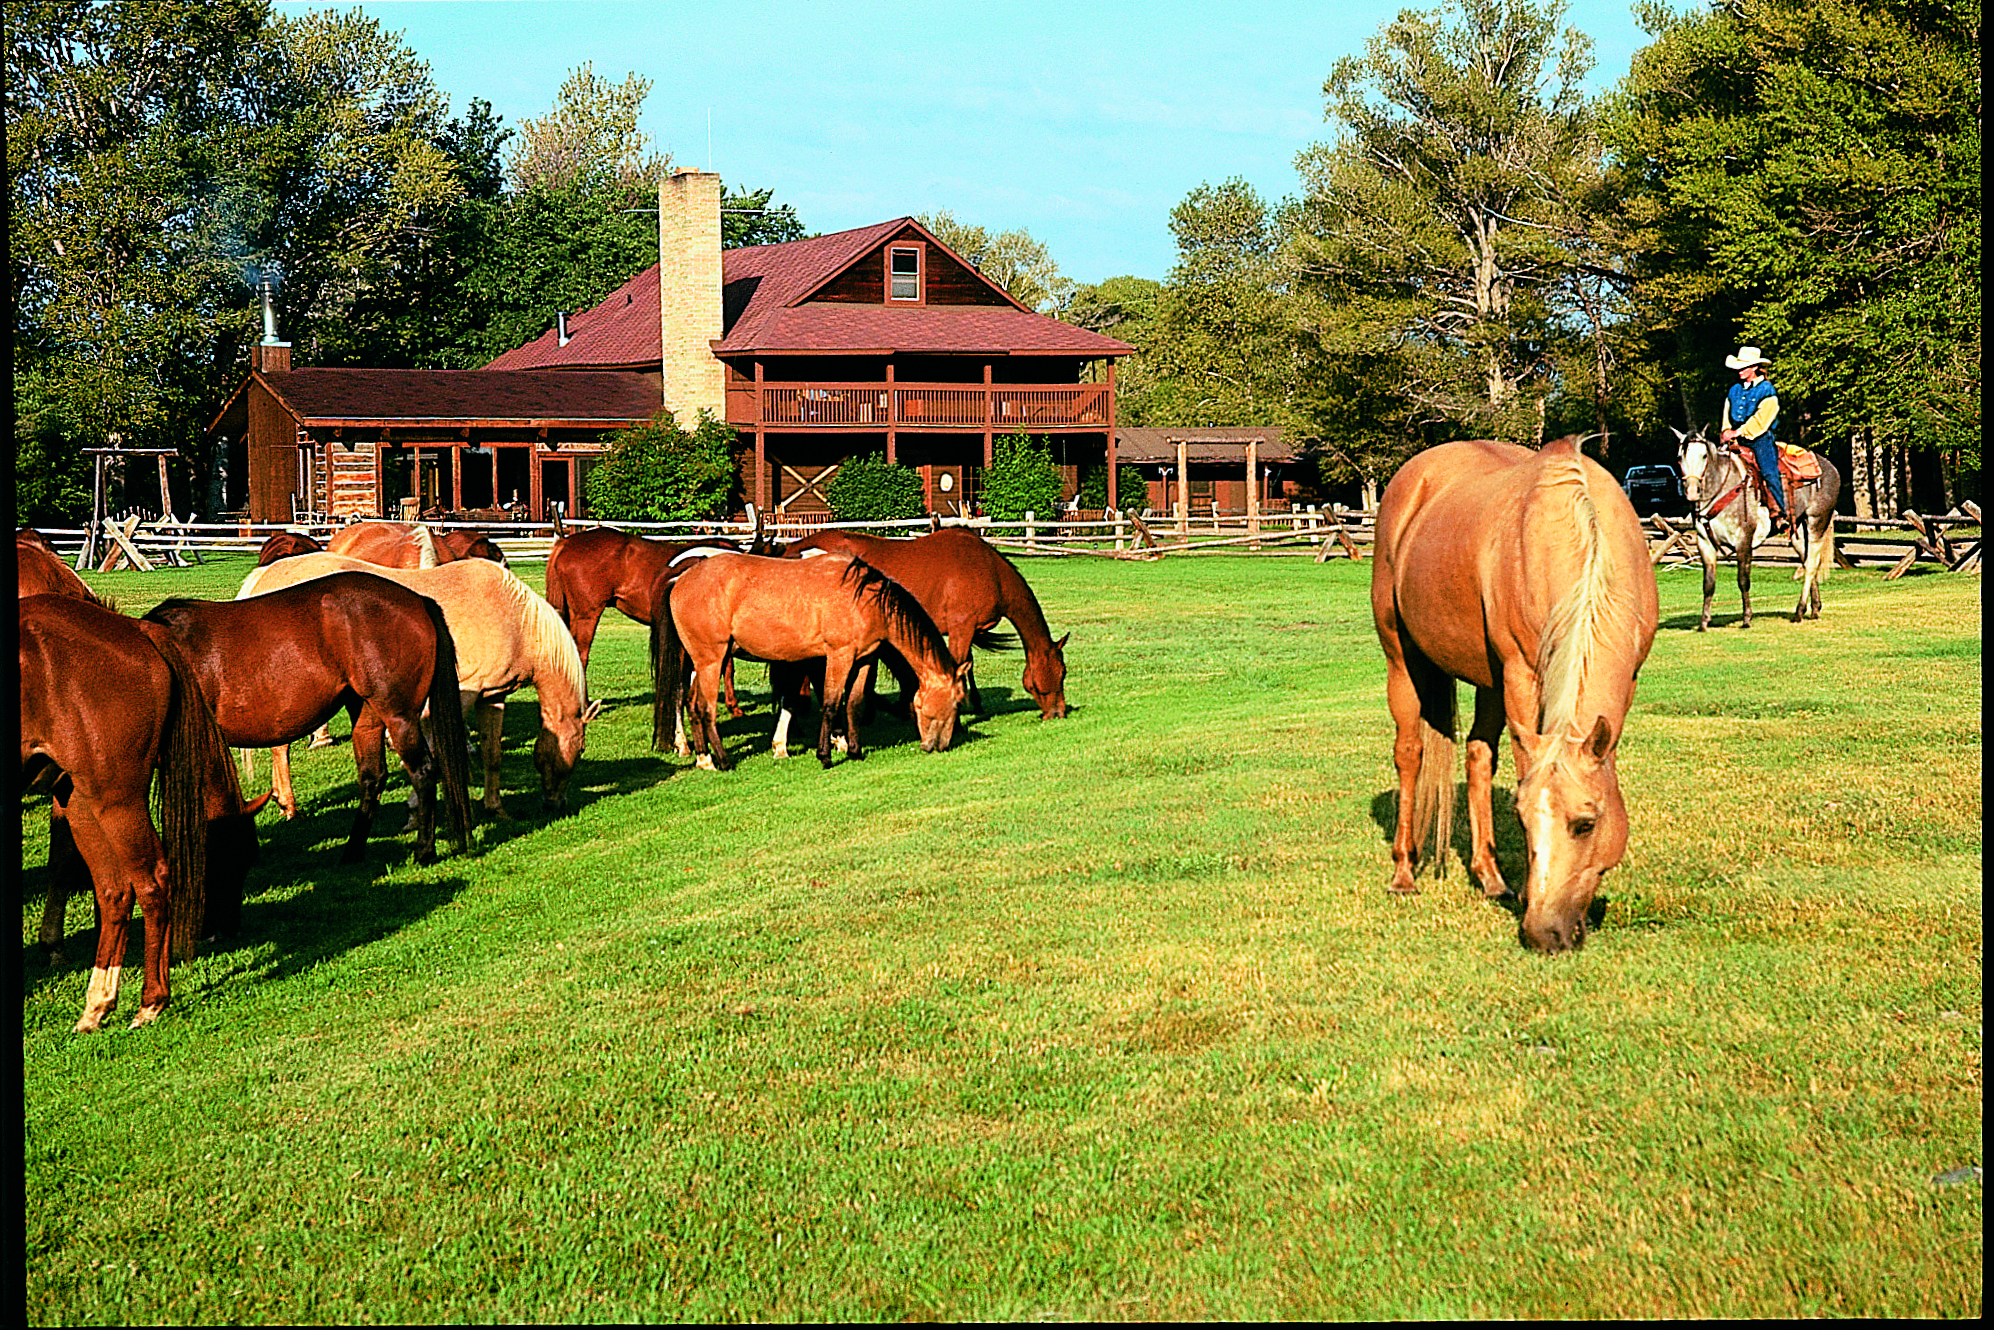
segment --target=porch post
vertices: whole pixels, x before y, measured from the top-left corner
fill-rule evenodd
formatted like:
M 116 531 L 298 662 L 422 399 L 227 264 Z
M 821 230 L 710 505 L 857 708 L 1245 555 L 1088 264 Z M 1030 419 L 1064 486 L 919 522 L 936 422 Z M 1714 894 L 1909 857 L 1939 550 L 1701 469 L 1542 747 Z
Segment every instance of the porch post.
M 1108 507 L 1119 512 L 1117 476 L 1118 463 L 1116 404 L 1116 361 L 1111 356 L 1108 360 L 1107 377 L 1108 409 L 1106 414 L 1107 422 L 1107 449 L 1106 454 Z
M 993 383 L 991 362 L 985 361 L 983 368 L 983 467 L 986 472 L 992 465 L 994 460 L 994 418 L 992 389 Z
M 1249 548 L 1258 550 L 1259 546 L 1258 537 L 1260 533 L 1260 510 L 1258 476 L 1258 439 L 1249 437 L 1246 442 L 1246 501 L 1248 534 L 1256 538 L 1249 543 Z
M 767 492 L 768 481 L 765 436 L 764 403 L 764 377 L 763 362 L 758 358 L 754 363 L 755 383 L 754 393 L 755 501 L 760 511 L 769 512 L 771 506 Z
M 888 466 L 897 464 L 897 432 L 895 428 L 899 414 L 895 384 L 896 378 L 894 361 L 889 359 L 886 369 L 886 381 L 888 396 L 888 415 L 885 460 Z
M 1188 449 L 1185 439 L 1181 436 L 1176 441 L 1177 471 L 1178 488 L 1177 527 L 1180 536 L 1188 538 L 1189 529 Z

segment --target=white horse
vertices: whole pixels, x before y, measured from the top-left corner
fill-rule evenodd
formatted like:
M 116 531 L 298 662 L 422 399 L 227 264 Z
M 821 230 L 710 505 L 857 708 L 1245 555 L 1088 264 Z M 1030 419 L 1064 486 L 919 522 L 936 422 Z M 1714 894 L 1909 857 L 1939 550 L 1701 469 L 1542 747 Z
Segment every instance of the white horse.
M 1752 552 L 1772 535 L 1772 515 L 1750 482 L 1750 465 L 1730 449 L 1712 445 L 1704 429 L 1688 434 L 1672 429 L 1679 441 L 1679 464 L 1685 495 L 1692 505 L 1692 518 L 1703 570 L 1703 603 L 1699 631 L 1707 630 L 1715 586 L 1715 569 L 1721 557 L 1735 556 L 1742 604 L 1742 627 L 1751 627 L 1750 574 Z M 1826 457 L 1809 452 L 1819 468 L 1819 478 L 1791 486 L 1792 527 L 1790 541 L 1800 558 L 1801 593 L 1791 619 L 1819 618 L 1821 603 L 1820 585 L 1833 558 L 1833 523 L 1840 484 L 1840 473 Z M 1783 483 L 1777 476 L 1767 483 Z

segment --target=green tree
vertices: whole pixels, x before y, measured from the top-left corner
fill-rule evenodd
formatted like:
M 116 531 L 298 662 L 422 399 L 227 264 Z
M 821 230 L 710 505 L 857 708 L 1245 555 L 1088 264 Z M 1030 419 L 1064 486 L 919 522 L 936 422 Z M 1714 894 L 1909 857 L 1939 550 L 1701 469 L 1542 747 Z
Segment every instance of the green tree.
M 1955 495 L 1977 493 L 1980 461 L 1980 7 L 1961 0 L 1757 0 L 1684 15 L 1650 4 L 1640 13 L 1655 42 L 1638 53 L 1608 122 L 1638 286 L 1635 301 L 1651 355 L 1676 382 L 1684 415 L 1699 422 L 1714 418 L 1732 376 L 1722 368 L 1722 354 L 1740 344 L 1760 345 L 1772 356 L 1784 415 L 1796 425 L 1811 414 L 1815 445 L 1906 445 L 1929 463 L 1944 461 Z M 1939 469 L 1929 465 L 1920 506 L 1945 502 Z
M 1029 310 L 1056 316 L 1071 298 L 1076 284 L 1059 272 L 1058 266 L 1043 243 L 1032 238 L 1024 229 L 993 233 L 983 227 L 958 221 L 948 210 L 915 217 L 931 233 Z
M 595 74 L 589 62 L 571 71 L 557 93 L 555 106 L 544 116 L 521 121 L 515 144 L 506 152 L 506 173 L 514 192 L 616 189 L 633 199 L 651 197 L 670 166 L 670 153 L 655 153 L 637 123 L 652 82 L 631 72 L 619 86 Z
M 1344 362 L 1328 376 L 1354 384 L 1388 382 L 1398 403 L 1393 423 L 1406 451 L 1422 443 L 1429 425 L 1526 439 L 1541 431 L 1543 399 L 1559 387 L 1555 351 L 1578 327 L 1554 301 L 1573 261 L 1564 244 L 1573 206 L 1600 172 L 1594 109 L 1580 86 L 1591 65 L 1589 38 L 1562 23 L 1562 0 L 1453 0 L 1446 11 L 1404 11 L 1357 55 L 1338 60 L 1324 86 L 1328 117 L 1341 127 L 1336 142 L 1311 146 L 1296 158 L 1305 193 L 1294 213 L 1291 260 L 1318 305 L 1310 314 L 1322 360 Z
M 826 487 L 826 498 L 835 518 L 840 521 L 888 521 L 922 517 L 926 512 L 920 477 L 916 471 L 903 465 L 889 464 L 879 454 L 861 454 L 842 462 Z
M 806 238 L 808 234 L 791 204 L 773 205 L 773 188 L 723 192 L 721 227 L 723 248 L 739 248 L 786 242 Z
M 1079 506 L 1084 509 L 1105 510 L 1108 504 L 1107 469 L 1105 464 L 1089 464 L 1081 468 L 1076 495 Z M 1146 479 L 1138 466 L 1124 463 L 1117 467 L 1117 498 L 1124 508 L 1133 507 L 1140 511 L 1147 491 Z
M 704 411 L 691 431 L 683 429 L 669 410 L 662 410 L 650 423 L 603 436 L 608 449 L 587 477 L 586 495 L 591 513 L 607 521 L 681 521 L 713 517 L 727 506 L 735 478 L 734 431 Z
M 1078 285 L 1060 318 L 1064 321 L 1136 347 L 1135 353 L 1119 358 L 1116 371 L 1118 419 L 1125 424 L 1139 426 L 1157 423 L 1152 406 L 1160 379 L 1156 357 L 1157 317 L 1165 287 L 1161 281 L 1126 275 L 1107 278 L 1102 283 Z
M 985 470 L 981 488 L 981 503 L 987 515 L 1002 520 L 1019 520 L 1029 512 L 1041 518 L 1050 518 L 1059 506 L 1062 495 L 1061 475 L 1045 436 L 1032 437 L 1022 432 L 994 439 L 991 465 Z

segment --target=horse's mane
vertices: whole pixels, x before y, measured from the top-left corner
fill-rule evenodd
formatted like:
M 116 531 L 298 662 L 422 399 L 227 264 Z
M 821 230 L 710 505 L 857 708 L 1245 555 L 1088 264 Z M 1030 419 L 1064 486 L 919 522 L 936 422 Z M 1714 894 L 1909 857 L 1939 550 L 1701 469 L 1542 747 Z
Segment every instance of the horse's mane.
M 876 596 L 889 629 L 913 641 L 929 658 L 952 670 L 955 666 L 946 638 L 916 598 L 897 582 L 878 569 L 854 556 L 842 576 L 852 590 L 855 600 L 867 594 Z
M 440 562 L 432 531 L 426 523 L 416 523 L 413 527 L 413 535 L 418 551 L 418 568 L 431 568 L 439 566 Z
M 571 632 L 552 605 L 508 569 L 487 559 L 459 561 L 467 566 L 486 565 L 498 569 L 504 576 L 491 579 L 520 616 L 529 649 L 537 662 L 553 670 L 572 690 L 577 699 L 586 699 L 584 676 L 579 653 Z
M 1569 519 L 1581 549 L 1581 564 L 1576 582 L 1552 610 L 1540 636 L 1537 664 L 1540 687 L 1539 733 L 1563 735 L 1577 730 L 1580 697 L 1595 655 L 1602 643 L 1624 635 L 1631 649 L 1638 642 L 1639 630 L 1634 604 L 1613 574 L 1585 471 L 1577 455 L 1546 461 L 1546 474 L 1537 482 L 1536 492 L 1564 498 L 1569 506 Z

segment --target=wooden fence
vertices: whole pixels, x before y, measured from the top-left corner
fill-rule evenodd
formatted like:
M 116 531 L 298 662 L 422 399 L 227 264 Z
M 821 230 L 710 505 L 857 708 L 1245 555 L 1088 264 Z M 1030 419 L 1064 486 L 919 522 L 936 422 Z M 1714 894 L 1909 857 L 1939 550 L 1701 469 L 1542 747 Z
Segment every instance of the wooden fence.
M 970 526 L 1006 552 L 1033 557 L 1098 557 L 1147 560 L 1179 555 L 1238 553 L 1363 559 L 1375 538 L 1374 512 L 1331 505 L 1258 515 L 1211 513 L 1203 516 L 1084 512 L 1012 521 L 923 518 L 889 522 L 852 523 L 765 518 L 765 532 L 772 540 L 791 540 L 826 529 L 856 529 L 885 534 L 917 535 L 945 524 Z M 93 542 L 85 529 L 43 530 L 60 552 L 81 570 L 88 563 L 102 570 L 128 565 L 142 569 L 200 561 L 209 555 L 253 553 L 276 531 L 303 531 L 325 541 L 337 528 L 334 524 L 147 522 L 135 514 L 109 521 Z M 1980 571 L 1980 509 L 1969 501 L 1943 517 L 1906 512 L 1898 520 L 1836 517 L 1837 563 L 1846 568 L 1888 565 L 1894 578 L 1923 560 L 1953 571 Z M 432 523 L 443 530 L 466 527 L 491 533 L 513 561 L 544 562 L 558 530 L 552 523 Z M 1697 563 L 1694 537 L 1686 520 L 1655 515 L 1646 520 L 1652 563 L 1678 566 Z M 748 539 L 754 531 L 748 522 L 615 523 L 618 528 L 678 541 L 706 534 Z M 1753 556 L 1756 563 L 1792 564 L 1797 558 L 1787 541 L 1772 541 Z M 568 522 L 567 531 L 599 524 Z

